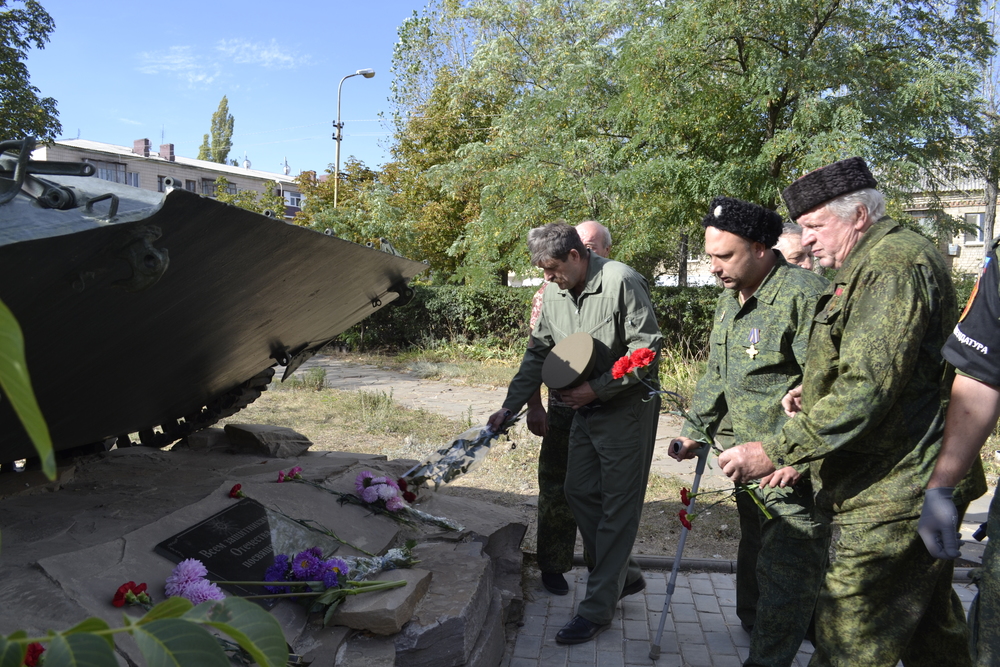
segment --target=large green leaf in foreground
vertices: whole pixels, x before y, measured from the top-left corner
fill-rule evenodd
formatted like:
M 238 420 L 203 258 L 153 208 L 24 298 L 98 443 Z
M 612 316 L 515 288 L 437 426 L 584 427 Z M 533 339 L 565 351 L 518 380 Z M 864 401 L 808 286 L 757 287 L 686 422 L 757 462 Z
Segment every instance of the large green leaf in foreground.
M 51 479 L 55 479 L 56 467 L 52 444 L 47 426 L 37 403 L 26 366 L 23 335 L 14 314 L 0 301 L 0 387 L 15 411 L 32 441 L 41 460 L 43 472 Z
M 222 602 L 204 602 L 185 614 L 182 618 L 209 625 L 227 634 L 252 656 L 260 667 L 284 667 L 288 661 L 287 645 L 280 625 L 272 615 L 257 605 L 241 598 L 228 598 Z

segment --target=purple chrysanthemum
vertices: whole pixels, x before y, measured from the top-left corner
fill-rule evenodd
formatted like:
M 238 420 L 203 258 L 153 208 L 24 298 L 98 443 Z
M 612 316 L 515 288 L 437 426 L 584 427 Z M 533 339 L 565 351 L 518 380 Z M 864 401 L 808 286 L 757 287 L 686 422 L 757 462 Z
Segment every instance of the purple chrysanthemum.
M 374 476 L 373 472 L 366 470 L 359 472 L 356 478 L 356 491 L 359 495 L 362 494 L 365 488 L 369 487 L 370 481 Z
M 320 563 L 318 558 L 308 551 L 303 551 L 296 555 L 291 565 L 292 573 L 296 579 L 301 581 L 315 579 Z
M 205 579 L 199 579 L 188 583 L 186 587 L 179 595 L 189 600 L 196 605 L 209 600 L 221 600 L 225 599 L 225 595 L 217 585 Z
M 189 584 L 202 578 L 207 574 L 207 570 L 201 561 L 194 559 L 187 559 L 180 562 L 174 569 L 171 575 L 166 580 L 165 593 L 167 597 L 183 596 L 183 592 Z
M 377 487 L 370 486 L 363 489 L 361 493 L 361 497 L 364 502 L 369 503 L 373 503 L 377 501 L 379 497 Z

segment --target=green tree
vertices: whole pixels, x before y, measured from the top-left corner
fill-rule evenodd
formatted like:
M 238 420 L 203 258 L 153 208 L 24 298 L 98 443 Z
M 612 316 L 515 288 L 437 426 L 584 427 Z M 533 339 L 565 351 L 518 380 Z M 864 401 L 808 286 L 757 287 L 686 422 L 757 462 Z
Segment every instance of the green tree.
M 262 193 L 251 190 L 238 190 L 223 176 L 219 176 L 215 182 L 216 191 L 215 196 L 217 201 L 238 206 L 247 210 L 263 214 L 269 210 L 276 218 L 283 219 L 285 209 L 284 200 L 279 193 L 280 185 L 275 182 Z
M 229 112 L 227 96 L 223 96 L 216 111 L 212 116 L 211 127 L 211 137 L 207 134 L 203 135 L 203 141 L 199 149 L 198 159 L 210 161 L 222 164 L 228 164 L 227 159 L 232 146 L 231 140 L 234 127 L 234 118 Z
M 0 138 L 13 139 L 32 136 L 51 142 L 61 131 L 55 99 L 48 97 L 40 97 L 40 90 L 31 84 L 29 74 L 24 61 L 32 47 L 42 49 L 49 40 L 49 35 L 55 28 L 52 18 L 36 0 L 13 1 L 20 7 L 0 11 Z M 0 9 L 8 6 L 8 0 L 0 0 Z

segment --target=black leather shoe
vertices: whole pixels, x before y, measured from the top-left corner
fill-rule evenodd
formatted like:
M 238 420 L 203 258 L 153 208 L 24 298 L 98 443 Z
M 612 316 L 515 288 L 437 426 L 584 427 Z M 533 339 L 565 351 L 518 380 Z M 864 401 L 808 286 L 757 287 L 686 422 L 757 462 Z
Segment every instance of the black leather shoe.
M 601 625 L 597 624 L 577 615 L 556 634 L 556 642 L 560 644 L 575 644 L 584 643 L 593 639 L 611 624 Z
M 547 573 L 543 572 L 541 575 L 542 584 L 546 590 L 555 595 L 566 595 L 569 591 L 569 586 L 564 576 L 559 573 Z
M 645 580 L 641 575 L 640 578 L 631 584 L 626 584 L 622 590 L 619 599 L 620 600 L 627 596 L 633 595 L 642 591 L 646 588 L 646 584 Z

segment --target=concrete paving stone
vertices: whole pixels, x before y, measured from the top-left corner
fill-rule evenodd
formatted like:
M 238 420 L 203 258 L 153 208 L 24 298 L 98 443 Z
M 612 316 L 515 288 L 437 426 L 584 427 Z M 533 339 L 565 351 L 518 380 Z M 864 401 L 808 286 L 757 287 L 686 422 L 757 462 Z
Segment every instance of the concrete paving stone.
M 626 620 L 624 627 L 624 635 L 627 640 L 649 640 L 649 628 L 647 623 L 645 620 L 637 621 L 630 621 Z
M 715 591 L 711 581 L 707 578 L 694 578 L 690 579 L 690 588 L 693 594 L 698 595 L 698 594 L 715 596 Z
M 735 647 L 728 632 L 709 631 L 705 630 L 706 643 L 710 652 L 713 656 L 718 655 L 735 655 L 736 652 Z
M 683 657 L 686 667 L 714 667 L 712 659 L 707 646 L 703 644 L 691 644 L 689 645 L 681 644 L 681 656 Z
M 739 627 L 740 621 L 736 611 L 735 606 L 720 606 L 721 611 L 728 625 L 734 625 Z
M 540 667 L 539 661 L 535 659 L 519 658 L 514 657 L 510 659 L 509 667 Z
M 569 664 L 578 663 L 593 664 L 596 659 L 597 650 L 595 641 L 591 641 L 583 643 L 569 646 L 567 653 Z
M 598 651 L 596 663 L 599 667 L 624 667 L 624 655 L 621 647 L 616 651 Z
M 537 597 L 534 599 L 525 601 L 524 610 L 525 617 L 532 616 L 545 616 L 548 611 L 548 597 Z
M 640 620 L 645 621 L 647 612 L 645 601 L 642 596 L 633 596 L 633 599 L 626 599 L 621 602 L 621 617 L 627 620 Z
M 546 616 L 529 616 L 525 615 L 522 619 L 522 624 L 518 628 L 518 635 L 526 634 L 527 635 L 541 636 L 544 632 L 546 624 Z
M 598 651 L 606 651 L 621 650 L 621 644 L 624 639 L 624 630 L 620 627 L 612 627 L 600 634 L 596 640 L 596 646 Z
M 648 641 L 625 641 L 624 661 L 626 665 L 659 665 L 659 663 L 654 661 L 649 657 L 650 645 Z
M 737 657 L 740 662 L 746 661 L 748 657 L 749 653 L 749 647 L 737 647 Z
M 571 594 L 560 596 L 550 596 L 549 601 L 549 611 L 557 609 L 567 609 L 575 607 L 576 601 L 575 596 Z
M 736 597 L 735 590 L 730 591 L 722 591 L 717 594 L 717 600 L 720 606 L 735 607 L 736 605 Z
M 705 632 L 717 632 L 728 633 L 728 626 L 724 618 L 721 614 L 703 613 L 699 615 L 702 628 Z
M 568 651 L 566 647 L 554 643 L 554 639 L 551 639 L 549 644 L 543 645 L 539 655 L 539 659 L 541 667 L 564 667 L 568 661 Z
M 672 603 L 693 603 L 693 595 L 690 587 L 684 586 L 684 587 L 677 585 L 671 598 Z
M 658 575 L 655 573 L 645 574 L 647 583 L 646 592 L 647 595 L 662 595 L 666 593 L 667 582 L 667 578 L 662 575 Z
M 660 657 L 655 662 L 656 667 L 683 667 L 682 657 L 678 654 L 671 654 L 661 653 Z M 626 662 L 624 667 L 633 667 L 633 663 Z M 648 665 L 651 661 L 640 664 Z
M 516 640 L 513 655 L 517 657 L 535 658 L 539 653 L 543 642 L 540 635 L 533 636 L 519 633 Z
M 675 622 L 697 622 L 698 618 L 698 614 L 694 604 L 673 604 L 672 602 L 669 612 L 671 616 L 673 616 Z
M 695 594 L 694 598 L 694 602 L 696 610 L 701 613 L 721 613 L 721 610 L 715 595 L 709 595 Z
M 659 644 L 661 650 L 661 654 L 670 654 L 679 655 L 680 650 L 676 635 L 674 632 L 670 632 L 664 631 Z M 655 631 L 651 634 L 650 645 L 651 647 L 655 639 Z
M 712 582 L 713 586 L 717 591 L 724 590 L 731 590 L 735 591 L 735 580 L 731 575 L 724 573 L 710 573 L 709 577 Z
M 704 635 L 699 623 L 676 623 L 676 635 L 679 643 L 682 647 L 686 644 L 704 644 Z
M 749 647 L 750 643 L 750 636 L 742 627 L 729 625 L 729 632 L 731 640 L 736 647 Z
M 651 636 L 654 636 L 659 627 L 660 617 L 661 616 L 660 612 L 651 612 L 648 619 L 648 627 L 650 628 Z M 668 614 L 667 618 L 664 624 L 664 633 L 672 632 L 675 630 L 674 621 L 671 615 Z
M 808 653 L 810 654 L 799 652 L 801 653 L 797 653 L 793 664 L 799 667 L 808 667 L 808 664 L 811 658 L 812 653 Z

